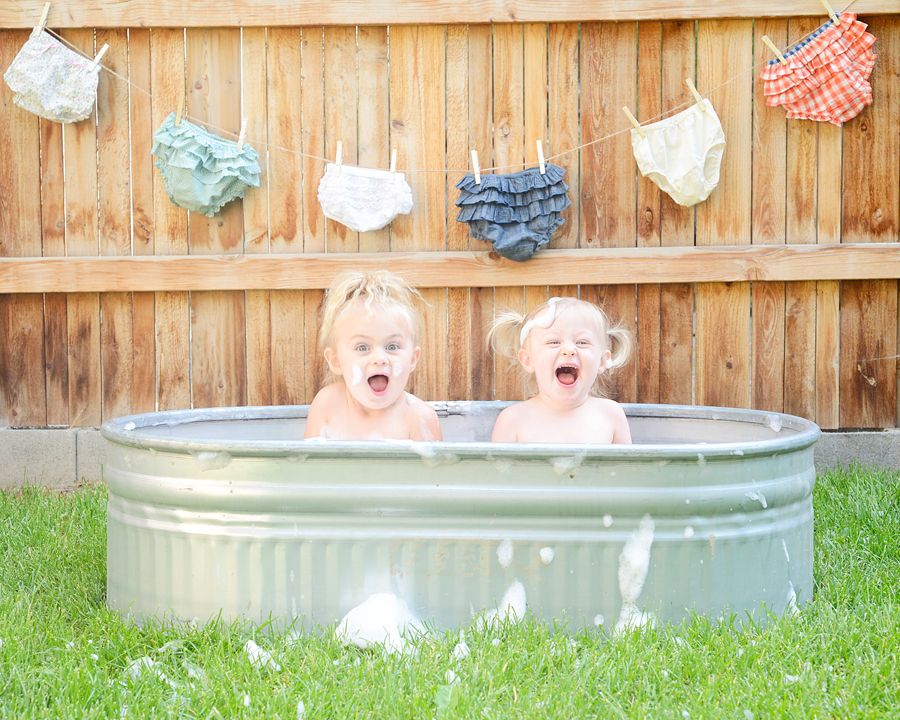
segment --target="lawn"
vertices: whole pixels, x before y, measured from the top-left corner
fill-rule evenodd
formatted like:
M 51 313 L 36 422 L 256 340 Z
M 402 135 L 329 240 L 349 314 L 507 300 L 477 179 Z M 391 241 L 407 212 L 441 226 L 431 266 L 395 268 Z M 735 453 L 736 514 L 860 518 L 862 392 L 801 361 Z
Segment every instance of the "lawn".
M 63 495 L 34 490 L 0 494 L 0 717 L 201 718 L 457 717 L 462 718 L 799 718 L 898 717 L 900 710 L 900 473 L 857 469 L 820 476 L 815 491 L 815 596 L 800 613 L 758 626 L 698 619 L 681 627 L 650 629 L 613 639 L 598 631 L 571 637 L 530 621 L 483 633 L 466 628 L 467 657 L 452 657 L 459 638 L 453 633 L 419 642 L 416 654 L 400 656 L 343 647 L 330 635 L 306 637 L 238 624 L 132 626 L 105 608 L 105 489 L 91 488 Z M 259 667 L 250 662 L 244 645 L 251 639 L 272 655 L 278 667 Z

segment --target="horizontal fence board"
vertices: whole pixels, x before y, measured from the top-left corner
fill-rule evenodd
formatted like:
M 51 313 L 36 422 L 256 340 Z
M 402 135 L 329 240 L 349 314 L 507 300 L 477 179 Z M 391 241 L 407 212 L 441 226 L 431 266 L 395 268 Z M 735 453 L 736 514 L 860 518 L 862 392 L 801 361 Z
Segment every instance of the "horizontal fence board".
M 732 4 L 711 0 L 596 0 L 586 3 L 581 0 L 558 0 L 550 4 L 542 0 L 367 0 L 311 0 L 289 3 L 282 0 L 194 0 L 188 4 L 180 0 L 123 0 L 88 3 L 81 0 L 60 0 L 52 4 L 47 23 L 52 28 L 104 27 L 197 27 L 278 26 L 320 24 L 328 25 L 493 23 L 510 22 L 538 22 L 710 18 L 785 16 L 824 16 L 822 4 L 815 0 L 802 0 L 789 4 L 772 0 L 753 0 Z M 34 26 L 41 14 L 45 0 L 0 0 L 0 27 L 25 28 Z M 853 12 L 871 14 L 897 12 L 896 0 L 859 0 L 852 7 Z
M 627 284 L 711 282 L 900 279 L 900 243 L 873 244 L 608 248 L 571 250 L 546 250 L 525 264 L 508 261 L 484 252 L 458 251 L 281 255 L 241 255 L 96 257 L 0 258 L 0 293 L 300 289 L 325 289 L 337 273 L 348 269 L 367 270 L 383 269 L 386 263 L 415 286 L 424 288 L 532 286 L 554 284 Z

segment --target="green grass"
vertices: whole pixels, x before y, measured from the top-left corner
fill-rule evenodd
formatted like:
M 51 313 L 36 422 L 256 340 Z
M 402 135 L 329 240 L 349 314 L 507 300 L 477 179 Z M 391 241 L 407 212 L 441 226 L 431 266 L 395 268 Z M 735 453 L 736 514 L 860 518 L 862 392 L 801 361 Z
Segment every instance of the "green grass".
M 647 630 L 613 640 L 594 631 L 572 638 L 530 621 L 485 634 L 466 631 L 471 654 L 461 662 L 450 658 L 455 634 L 421 642 L 416 656 L 389 656 L 340 646 L 331 636 L 299 637 L 240 624 L 213 623 L 202 627 L 171 625 L 137 628 L 104 607 L 105 549 L 105 490 L 96 487 L 65 495 L 30 490 L 0 495 L 0 717 L 197 718 L 296 718 L 298 700 L 305 704 L 304 718 L 372 717 L 545 718 L 798 718 L 897 717 L 900 712 L 900 474 L 858 469 L 821 476 L 815 491 L 815 596 L 799 615 L 773 620 L 760 627 L 697 620 L 682 627 Z M 282 669 L 266 671 L 251 667 L 242 647 L 249 637 L 274 654 Z M 148 655 L 162 674 L 148 670 L 132 680 L 126 671 L 131 662 Z M 447 682 L 450 668 L 458 675 L 458 683 Z

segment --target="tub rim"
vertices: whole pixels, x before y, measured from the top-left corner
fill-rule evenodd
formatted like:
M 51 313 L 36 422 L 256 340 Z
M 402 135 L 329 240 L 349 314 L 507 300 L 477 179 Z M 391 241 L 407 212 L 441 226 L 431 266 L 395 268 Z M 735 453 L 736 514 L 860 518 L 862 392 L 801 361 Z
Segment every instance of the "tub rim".
M 720 420 L 765 425 L 774 417 L 795 434 L 761 440 L 733 441 L 718 443 L 675 443 L 612 445 L 545 443 L 496 443 L 488 441 L 442 441 L 246 440 L 221 441 L 163 437 L 141 433 L 142 428 L 197 422 L 253 420 L 296 419 L 305 417 L 309 405 L 247 406 L 160 411 L 123 416 L 109 420 L 101 426 L 104 439 L 119 445 L 145 450 L 192 455 L 204 452 L 224 452 L 236 457 L 289 457 L 303 455 L 307 458 L 351 457 L 432 459 L 439 463 L 476 458 L 526 459 L 579 456 L 583 460 L 598 459 L 636 460 L 644 458 L 697 460 L 699 454 L 705 459 L 747 457 L 800 451 L 813 445 L 822 432 L 813 421 L 790 414 L 753 409 L 712 406 L 622 403 L 627 417 Z M 464 410 L 474 405 L 501 409 L 514 403 L 506 401 L 435 401 L 430 403 L 440 417 L 465 414 Z

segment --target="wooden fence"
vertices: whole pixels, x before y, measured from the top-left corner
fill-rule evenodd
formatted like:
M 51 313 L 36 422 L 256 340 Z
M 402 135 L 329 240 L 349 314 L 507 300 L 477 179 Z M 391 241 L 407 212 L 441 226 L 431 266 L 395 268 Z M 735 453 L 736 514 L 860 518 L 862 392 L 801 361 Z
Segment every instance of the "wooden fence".
M 843 127 L 785 120 L 783 110 L 763 105 L 757 70 L 771 55 L 759 39 L 766 34 L 782 48 L 823 22 L 818 3 L 800 3 L 793 18 L 771 0 L 740 7 L 767 19 L 706 17 L 734 13 L 712 2 L 685 2 L 680 12 L 639 3 L 454 3 L 463 9 L 425 0 L 363 4 L 368 10 L 339 16 L 364 25 L 292 26 L 290 22 L 345 22 L 328 13 L 352 3 L 205 2 L 68 2 L 54 3 L 48 25 L 89 56 L 108 42 L 100 83 L 95 120 L 65 125 L 44 121 L 16 107 L 5 83 L 0 90 L 0 363 L 0 423 L 15 426 L 89 426 L 121 414 L 169 408 L 309 402 L 324 378 L 315 336 L 322 290 L 339 268 L 378 266 L 397 270 L 421 287 L 430 304 L 413 391 L 428 399 L 522 398 L 517 377 L 484 349 L 485 326 L 500 308 L 530 308 L 553 294 L 575 294 L 600 303 L 636 334 L 634 359 L 616 375 L 612 394 L 623 401 L 749 406 L 801 414 L 826 428 L 898 426 L 898 281 L 900 274 L 900 19 L 891 3 L 861 1 L 854 6 L 877 39 L 873 105 Z M 475 147 L 484 166 L 534 164 L 536 138 L 567 172 L 572 208 L 550 248 L 523 265 L 495 258 L 455 220 L 455 187 Z M 150 154 L 153 133 L 187 87 L 187 115 L 234 135 L 246 115 L 248 140 L 261 154 L 263 184 L 211 220 L 171 205 Z M 686 76 L 712 100 L 728 138 L 720 183 L 709 200 L 689 210 L 678 206 L 636 171 L 622 105 L 629 105 L 643 121 L 690 103 Z M 413 189 L 415 208 L 379 232 L 357 233 L 322 217 L 315 189 L 338 140 L 346 163 L 386 168 L 393 147 Z M 0 66 L 5 69 L 27 38 L 43 2 L 0 0 Z M 474 23 L 523 18 L 532 22 Z

